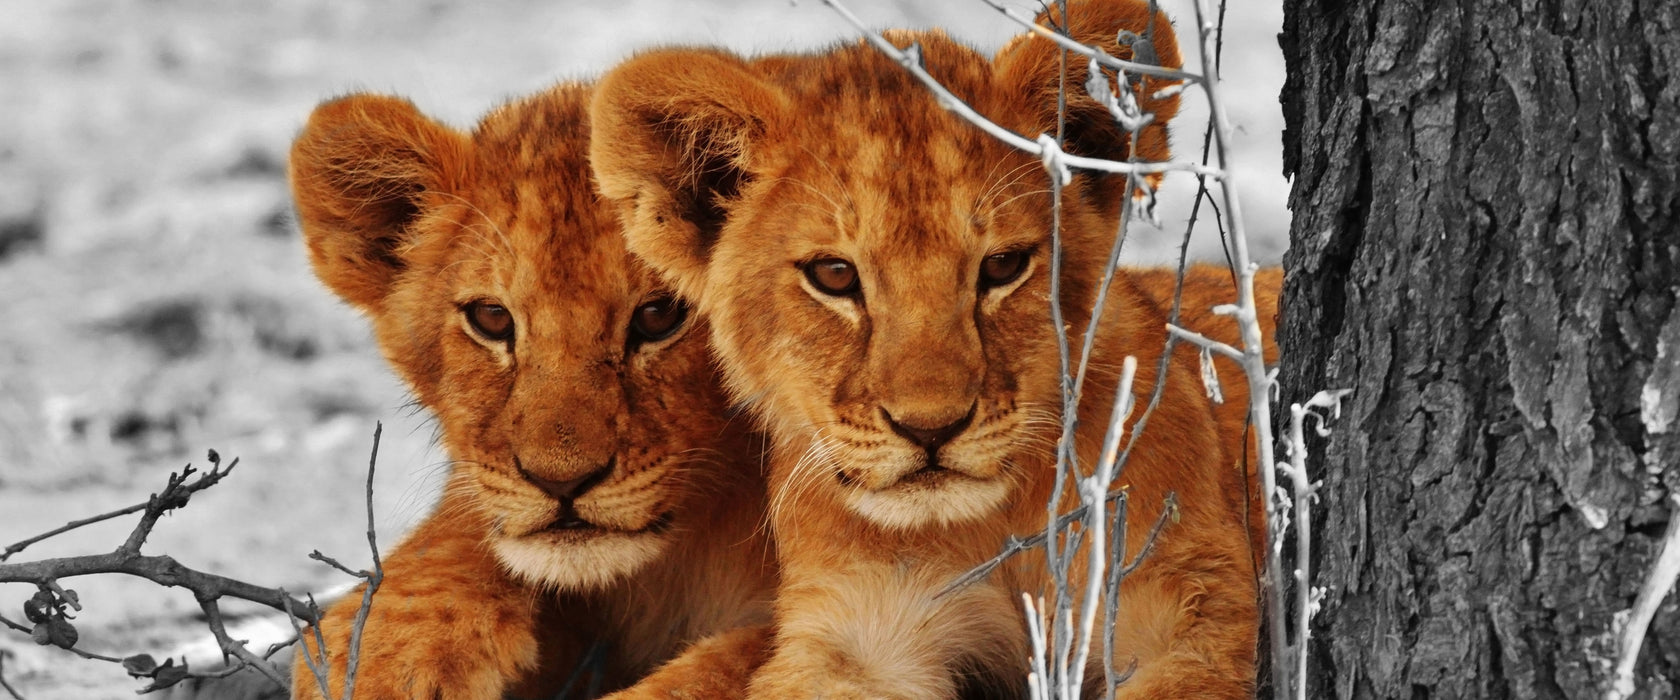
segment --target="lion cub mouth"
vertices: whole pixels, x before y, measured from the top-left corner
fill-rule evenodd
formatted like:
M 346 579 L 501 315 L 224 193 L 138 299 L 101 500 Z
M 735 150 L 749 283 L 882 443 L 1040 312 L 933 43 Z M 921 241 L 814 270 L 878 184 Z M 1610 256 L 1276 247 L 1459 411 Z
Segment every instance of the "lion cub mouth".
M 927 464 L 883 486 L 872 488 L 864 484 L 856 472 L 848 469 L 840 469 L 835 472 L 835 479 L 843 486 L 875 493 L 885 493 L 909 489 L 921 491 L 936 490 L 945 485 L 961 481 L 984 481 L 979 478 L 945 466 L 936 461 L 931 461 Z
M 564 541 L 579 541 L 598 538 L 609 535 L 661 535 L 670 530 L 675 514 L 669 512 L 663 513 L 642 528 L 628 529 L 601 525 L 585 520 L 569 507 L 562 514 L 537 532 Z
M 906 475 L 893 484 L 887 487 L 889 489 L 902 486 L 921 487 L 936 487 L 953 479 L 972 478 L 943 466 L 935 462 L 922 467 L 911 473 Z

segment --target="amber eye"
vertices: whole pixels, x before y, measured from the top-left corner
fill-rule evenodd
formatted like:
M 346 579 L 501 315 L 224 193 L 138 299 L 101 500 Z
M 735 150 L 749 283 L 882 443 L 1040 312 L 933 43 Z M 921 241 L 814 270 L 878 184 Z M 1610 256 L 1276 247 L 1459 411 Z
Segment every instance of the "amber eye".
M 501 341 L 510 339 L 514 332 L 514 321 L 509 311 L 504 306 L 484 301 L 472 301 L 462 309 L 469 323 L 475 331 L 488 340 Z
M 1029 257 L 1029 251 L 1019 250 L 989 255 L 983 260 L 980 272 L 980 285 L 983 290 L 1006 285 L 1016 280 L 1025 271 Z
M 636 340 L 644 342 L 658 341 L 668 337 L 681 327 L 687 316 L 688 308 L 684 302 L 673 297 L 662 297 L 641 305 L 633 311 L 631 322 L 631 330 Z
M 856 293 L 859 287 L 857 271 L 853 264 L 840 258 L 823 258 L 806 263 L 803 268 L 808 281 L 821 292 L 834 296 L 847 296 Z

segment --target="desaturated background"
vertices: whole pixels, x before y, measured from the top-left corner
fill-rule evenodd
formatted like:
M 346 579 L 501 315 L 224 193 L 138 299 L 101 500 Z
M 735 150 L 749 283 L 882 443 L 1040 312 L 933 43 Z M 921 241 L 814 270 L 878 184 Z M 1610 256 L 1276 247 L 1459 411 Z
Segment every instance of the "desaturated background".
M 405 95 L 434 117 L 464 128 L 500 102 L 564 79 L 588 79 L 639 48 L 674 43 L 722 45 L 745 53 L 811 49 L 856 36 L 853 28 L 817 0 L 615 0 L 611 2 L 254 0 L 0 0 L 0 545 L 142 500 L 185 464 L 203 466 L 207 448 L 241 460 L 231 477 L 161 523 L 144 551 L 172 555 L 189 566 L 295 592 L 326 590 L 348 579 L 305 556 L 315 548 L 357 567 L 368 565 L 362 489 L 376 420 L 385 423 L 375 487 L 375 522 L 386 549 L 428 511 L 446 468 L 427 416 L 408 407 L 405 391 L 380 360 L 363 321 L 319 286 L 309 270 L 290 210 L 283 169 L 290 141 L 316 102 L 357 89 Z M 1239 132 L 1235 163 L 1257 259 L 1274 262 L 1281 257 L 1287 224 L 1279 156 L 1281 63 L 1275 38 L 1282 15 L 1277 3 L 1235 0 L 1226 19 L 1225 90 Z M 203 627 L 190 594 L 102 575 L 62 582 L 82 594 L 81 647 L 109 654 L 192 652 L 195 668 L 214 661 Z M 5 677 L 29 699 L 129 697 L 138 686 L 112 664 L 83 660 L 0 629 Z M 1020 28 L 977 0 L 853 0 L 852 7 L 872 27 L 941 27 L 990 53 Z M 1163 229 L 1133 227 L 1127 256 L 1140 264 L 1172 260 L 1194 190 L 1194 179 L 1175 173 L 1162 195 Z M 13 557 L 12 562 L 109 551 L 125 539 L 133 517 L 54 538 Z M 1206 107 L 1192 89 L 1174 136 L 1180 155 L 1199 155 Z M 0 585 L 0 614 L 19 621 L 30 586 Z M 1168 0 L 1187 54 L 1196 45 L 1188 0 Z M 1191 245 L 1197 258 L 1220 257 L 1217 233 L 1203 225 Z M 265 622 L 252 616 L 242 636 L 260 636 Z M 1039 8 L 1030 0 L 1009 0 L 1029 15 Z

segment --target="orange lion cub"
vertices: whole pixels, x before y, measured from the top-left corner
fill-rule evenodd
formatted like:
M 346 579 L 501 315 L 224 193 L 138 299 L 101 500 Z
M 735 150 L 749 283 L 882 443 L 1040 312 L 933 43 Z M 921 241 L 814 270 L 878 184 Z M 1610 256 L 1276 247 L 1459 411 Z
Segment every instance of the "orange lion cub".
M 723 51 L 667 50 L 642 54 L 603 77 L 593 104 L 592 158 L 602 192 L 619 205 L 630 246 L 708 318 L 728 387 L 771 434 L 770 517 L 782 563 L 774 652 L 750 683 L 752 698 L 950 698 L 969 677 L 990 677 L 999 687 L 1023 683 L 1029 651 L 1019 593 L 1042 591 L 1048 578 L 1037 550 L 1012 559 L 985 581 L 937 598 L 947 583 L 998 552 L 1008 538 L 1041 531 L 1055 478 L 1053 450 L 1061 425 L 1057 344 L 1050 313 L 1051 200 L 1039 159 L 1012 150 L 947 111 L 902 68 L 867 45 L 855 44 L 765 70 Z M 1171 492 L 1181 507 L 1150 555 L 1123 585 L 1115 640 L 1118 668 L 1137 667 L 1118 695 L 1127 698 L 1244 698 L 1252 696 L 1258 610 L 1238 473 L 1230 468 L 1192 356 L 1174 356 L 1160 401 L 1119 483 L 1131 492 L 1127 546 L 1136 553 Z M 1060 50 L 1040 39 L 1017 39 L 992 62 L 940 34 L 918 37 L 924 65 L 952 92 L 1003 125 L 1030 136 L 1055 131 Z M 1095 463 L 1122 358 L 1139 356 L 1137 387 L 1153 386 L 1167 321 L 1147 292 L 1122 273 L 1112 289 L 1082 401 L 1076 447 L 1083 465 Z M 1077 337 L 1088 319 L 1126 179 L 1081 172 L 1065 191 L 1062 214 L 1066 259 L 1058 302 Z M 1071 23 L 1081 41 L 1112 46 L 1118 31 L 1153 32 L 1155 52 L 1166 66 L 1179 63 L 1171 26 L 1142 0 L 1075 0 Z M 1071 103 L 1066 133 L 1069 151 L 1126 161 L 1131 143 L 1094 100 Z M 1164 160 L 1176 96 L 1152 96 L 1166 83 L 1144 80 L 1144 107 L 1158 116 L 1139 136 L 1141 159 Z M 1086 695 L 1101 696 L 1101 652 L 1093 655 Z M 1071 96 L 1085 80 L 1083 61 L 1072 61 Z
M 1170 318 L 1176 293 L 1180 302 L 1179 326 L 1236 348 L 1242 347 L 1239 329 L 1234 317 L 1212 313 L 1216 306 L 1235 303 L 1237 296 L 1236 277 L 1228 267 L 1198 262 L 1186 268 L 1180 293 L 1176 268 L 1136 268 L 1128 270 L 1135 283 L 1153 298 L 1163 316 Z M 1227 466 L 1243 476 L 1246 491 L 1235 494 L 1250 532 L 1251 554 L 1257 567 L 1264 561 L 1266 534 L 1264 503 L 1258 483 L 1259 462 L 1249 421 L 1249 386 L 1238 363 L 1222 355 L 1213 355 L 1213 362 L 1220 384 L 1223 401 L 1213 407 Z M 1255 276 L 1254 296 L 1263 339 L 1263 355 L 1268 367 L 1275 367 L 1279 357 L 1275 336 L 1276 323 L 1283 278 L 1282 268 L 1273 266 L 1259 269 Z M 1200 362 L 1199 349 L 1189 343 L 1178 343 L 1176 352 L 1187 362 Z
M 707 328 L 627 252 L 614 214 L 597 201 L 586 155 L 588 87 L 565 84 L 490 112 L 469 134 L 441 125 L 394 96 L 354 95 L 320 104 L 293 146 L 290 181 L 312 262 L 320 280 L 369 317 L 384 355 L 438 422 L 454 468 L 438 508 L 384 560 L 385 574 L 366 625 L 354 691 L 358 699 L 433 698 L 499 700 L 507 692 L 549 698 L 594 646 L 605 652 L 601 673 L 589 682 L 609 692 L 635 681 L 694 641 L 720 633 L 700 647 L 732 661 L 687 668 L 683 680 L 695 692 L 740 686 L 761 654 L 775 580 L 774 555 L 761 531 L 764 497 L 757 440 L 729 412 L 706 345 Z M 351 623 L 362 597 L 353 593 L 329 609 L 322 623 L 333 697 L 342 693 Z M 318 681 L 300 659 L 294 668 L 294 698 L 319 698 Z

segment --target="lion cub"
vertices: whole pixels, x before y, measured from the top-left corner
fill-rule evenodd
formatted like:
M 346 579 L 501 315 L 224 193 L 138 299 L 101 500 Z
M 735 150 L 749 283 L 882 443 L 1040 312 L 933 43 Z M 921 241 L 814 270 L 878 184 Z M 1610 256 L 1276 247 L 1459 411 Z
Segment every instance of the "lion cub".
M 384 560 L 385 577 L 365 626 L 355 697 L 501 699 L 505 691 L 548 698 L 587 654 L 604 652 L 601 674 L 587 682 L 606 691 L 626 686 L 700 638 L 725 633 L 701 646 L 730 661 L 687 668 L 682 680 L 694 692 L 742 686 L 761 648 L 776 578 L 773 553 L 761 530 L 764 502 L 758 440 L 731 413 L 710 361 L 706 326 L 626 251 L 617 220 L 596 198 L 587 157 L 589 87 L 569 83 L 498 108 L 468 133 L 440 125 L 400 98 L 360 94 L 325 102 L 316 109 L 293 146 L 289 176 L 313 267 L 324 283 L 369 317 L 383 353 L 438 422 L 454 469 L 438 508 Z M 355 593 L 329 608 L 323 623 L 334 697 L 341 692 L 351 623 L 361 598 Z M 300 660 L 294 668 L 294 697 L 319 698 L 317 681 Z
M 774 652 L 750 683 L 753 698 L 948 698 L 974 673 L 1020 683 L 1029 651 L 1018 592 L 1043 590 L 1045 566 L 1037 550 L 1015 558 L 982 583 L 936 598 L 949 581 L 997 553 L 1008 538 L 1040 531 L 1054 484 L 1054 450 L 1062 424 L 1057 347 L 1049 306 L 1060 304 L 1077 338 L 1089 318 L 1125 180 L 1080 173 L 1065 192 L 1061 217 L 1066 255 L 1059 298 L 1050 297 L 1051 206 L 1045 175 L 1036 158 L 1016 152 L 951 114 L 902 68 L 867 45 L 855 44 L 765 70 L 725 52 L 677 49 L 644 53 L 603 77 L 593 104 L 592 158 L 603 194 L 618 203 L 631 247 L 707 317 L 730 392 L 750 407 L 771 435 L 770 516 L 783 567 Z M 1119 483 L 1130 491 L 1128 546 L 1135 553 L 1172 492 L 1181 506 L 1149 557 L 1124 583 L 1115 640 L 1117 667 L 1137 664 L 1120 697 L 1243 698 L 1252 696 L 1258 612 L 1239 472 L 1231 470 L 1193 358 L 1175 355 L 1166 372 L 1164 392 Z M 944 85 L 991 119 L 1026 135 L 1055 132 L 1060 50 L 1039 38 L 1014 41 L 992 62 L 952 40 L 933 34 L 919 36 L 921 60 Z M 1082 404 L 1076 445 L 1082 465 L 1095 463 L 1123 357 L 1139 356 L 1137 387 L 1153 387 L 1167 320 L 1145 290 L 1122 273 L 1111 290 Z M 1170 23 L 1141 0 L 1075 0 L 1071 23 L 1082 42 L 1112 44 L 1118 30 L 1144 34 L 1153 22 L 1155 52 L 1166 66 L 1179 64 Z M 1126 161 L 1131 143 L 1095 101 L 1078 97 L 1070 104 L 1066 133 L 1069 151 Z M 1140 159 L 1167 156 L 1165 125 L 1177 109 L 1176 96 L 1152 97 L 1165 83 L 1146 81 L 1144 107 L 1158 116 L 1138 137 Z M 1087 694 L 1100 695 L 1101 652 L 1092 655 Z M 1068 80 L 1076 97 L 1086 75 L 1081 67 Z
M 1231 317 L 1212 313 L 1216 306 L 1235 303 L 1237 296 L 1236 277 L 1227 266 L 1202 263 L 1187 266 L 1181 283 L 1176 268 L 1134 268 L 1127 271 L 1135 283 L 1155 301 L 1163 317 L 1169 317 L 1177 294 L 1181 305 L 1178 325 L 1236 348 L 1242 345 L 1238 323 Z M 1212 359 L 1224 399 L 1213 407 L 1227 467 L 1243 475 L 1246 491 L 1234 495 L 1241 497 L 1242 514 L 1249 529 L 1251 554 L 1257 571 L 1264 561 L 1266 537 L 1265 504 L 1258 481 L 1259 458 L 1254 449 L 1255 438 L 1249 420 L 1249 387 L 1238 363 L 1222 355 L 1213 355 Z M 1273 266 L 1257 269 L 1254 281 L 1254 297 L 1263 340 L 1263 355 L 1268 367 L 1276 367 L 1279 356 L 1275 333 L 1283 280 L 1282 267 Z M 1200 362 L 1199 349 L 1190 343 L 1178 343 L 1176 351 L 1184 362 Z

